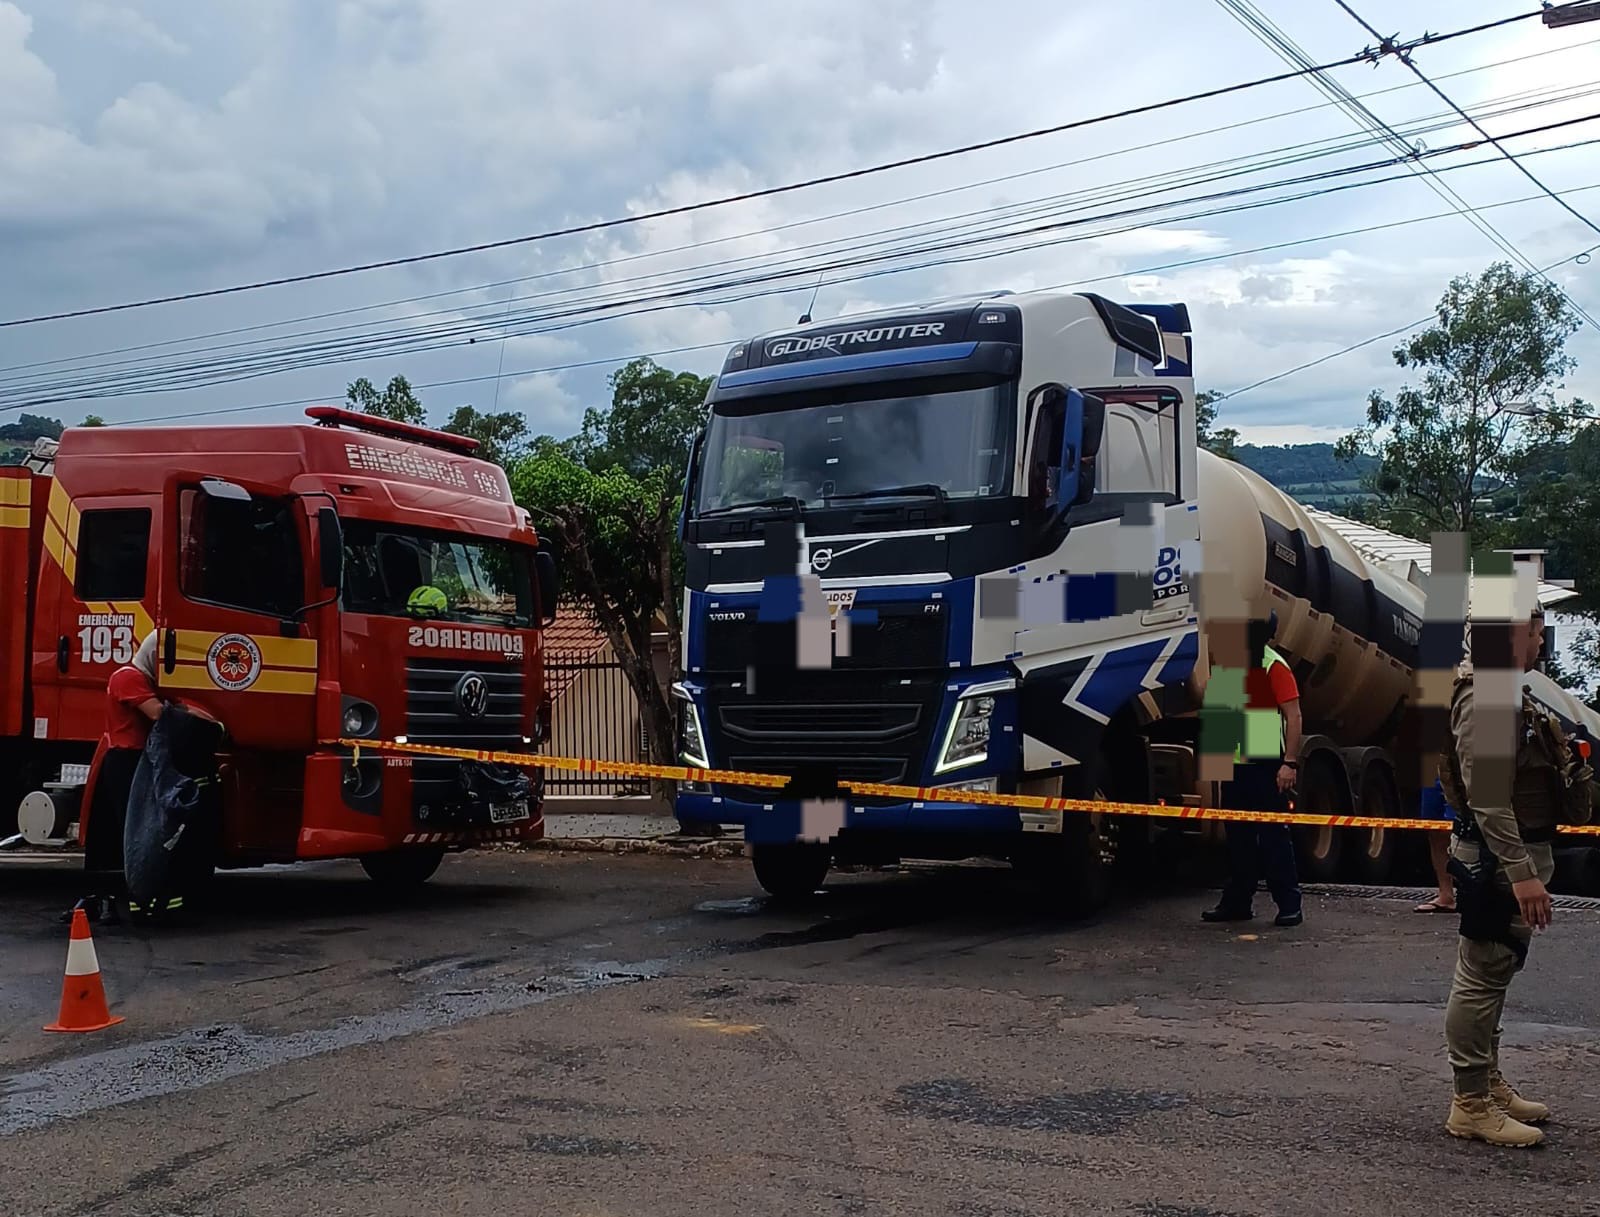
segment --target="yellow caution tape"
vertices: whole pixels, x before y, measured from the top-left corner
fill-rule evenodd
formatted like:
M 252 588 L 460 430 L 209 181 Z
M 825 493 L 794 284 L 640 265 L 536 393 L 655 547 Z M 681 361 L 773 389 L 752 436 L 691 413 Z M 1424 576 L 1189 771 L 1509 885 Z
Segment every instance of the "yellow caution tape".
M 1035 810 L 1199 820 L 1274 823 L 1318 827 L 1451 831 L 1450 820 L 1234 810 L 1173 805 L 999 793 L 935 787 L 928 788 L 868 782 L 839 781 L 838 786 L 851 794 L 926 802 L 953 802 Z M 457 748 L 406 742 L 341 739 L 331 742 L 334 746 L 394 753 L 573 771 L 580 773 L 781 789 L 793 779 L 784 775 Z M 1600 835 L 1600 825 L 1560 828 L 1560 833 Z

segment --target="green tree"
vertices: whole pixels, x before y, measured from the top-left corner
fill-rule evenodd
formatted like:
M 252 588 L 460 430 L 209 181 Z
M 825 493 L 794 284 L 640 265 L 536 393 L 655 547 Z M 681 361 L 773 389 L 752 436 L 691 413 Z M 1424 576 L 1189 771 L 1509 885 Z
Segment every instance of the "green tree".
M 366 377 L 358 378 L 347 387 L 347 401 L 352 408 L 365 413 L 419 426 L 426 424 L 426 410 L 407 379 L 397 374 L 381 392 Z
M 1346 436 L 1335 449 L 1342 458 L 1372 455 L 1381 463 L 1368 482 L 1392 528 L 1419 536 L 1441 531 L 1473 531 L 1476 545 L 1495 545 L 1506 533 L 1505 523 L 1482 510 L 1480 502 L 1511 483 L 1532 444 L 1557 440 L 1566 425 L 1559 413 L 1552 413 L 1555 392 L 1574 361 L 1565 354 L 1565 342 L 1579 323 L 1561 293 L 1535 274 L 1518 274 L 1506 263 L 1496 263 L 1475 279 L 1466 275 L 1452 280 L 1437 305 L 1437 323 L 1393 350 L 1396 364 L 1421 374 L 1421 385 L 1406 385 L 1391 399 L 1374 390 L 1369 397 L 1366 425 Z
M 638 477 L 663 469 L 674 482 L 684 477 L 693 436 L 704 421 L 706 396 L 711 378 L 664 369 L 648 358 L 638 358 L 613 373 L 609 379 L 612 396 L 609 408 L 586 410 L 575 449 L 587 467 L 598 470 L 618 466 Z
M 456 408 L 441 430 L 458 435 L 476 439 L 480 442 L 479 457 L 505 466 L 511 464 L 521 453 L 526 443 L 527 427 L 524 416 L 513 412 L 484 413 L 469 405 L 463 405 Z
M 1229 460 L 1238 459 L 1237 449 L 1239 433 L 1236 428 L 1216 428 L 1217 414 L 1217 403 L 1224 395 L 1214 391 L 1205 391 L 1197 394 L 1195 399 L 1196 409 L 1197 442 L 1202 447 Z
M 88 414 L 79 426 L 88 427 L 102 427 L 106 425 L 104 418 L 96 414 Z

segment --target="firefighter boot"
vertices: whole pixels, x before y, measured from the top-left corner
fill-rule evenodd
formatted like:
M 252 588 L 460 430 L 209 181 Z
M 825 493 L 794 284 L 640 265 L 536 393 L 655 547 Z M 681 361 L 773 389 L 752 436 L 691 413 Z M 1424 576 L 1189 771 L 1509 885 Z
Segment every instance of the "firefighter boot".
M 1455 1095 L 1446 1127 L 1451 1135 L 1462 1138 L 1482 1140 L 1492 1145 L 1507 1147 L 1529 1147 L 1537 1145 L 1544 1140 L 1544 1132 L 1508 1116 L 1488 1095 L 1461 1096 Z
M 1491 1077 L 1490 1098 L 1510 1119 L 1529 1125 L 1538 1124 L 1548 1119 L 1551 1113 L 1546 1104 L 1524 1098 L 1497 1071 Z

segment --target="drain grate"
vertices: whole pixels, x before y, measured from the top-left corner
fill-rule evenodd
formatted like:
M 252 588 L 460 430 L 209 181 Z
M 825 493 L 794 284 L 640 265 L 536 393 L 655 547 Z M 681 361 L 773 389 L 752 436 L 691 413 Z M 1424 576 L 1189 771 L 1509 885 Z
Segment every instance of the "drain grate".
M 1328 896 L 1376 899 L 1402 900 L 1418 903 L 1436 894 L 1433 889 L 1388 887 L 1374 887 L 1345 884 L 1304 884 L 1303 892 Z M 1556 895 L 1552 897 L 1552 906 L 1557 909 L 1580 911 L 1600 911 L 1600 899 L 1585 897 Z

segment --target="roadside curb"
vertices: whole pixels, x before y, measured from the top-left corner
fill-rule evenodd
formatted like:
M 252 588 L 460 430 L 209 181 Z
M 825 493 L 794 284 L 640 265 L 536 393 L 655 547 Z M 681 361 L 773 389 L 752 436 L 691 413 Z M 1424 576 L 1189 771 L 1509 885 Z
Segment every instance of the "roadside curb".
M 726 840 L 703 838 L 573 838 L 547 838 L 513 847 L 522 850 L 541 850 L 557 852 L 594 852 L 722 859 L 745 857 L 745 846 L 742 839 Z

